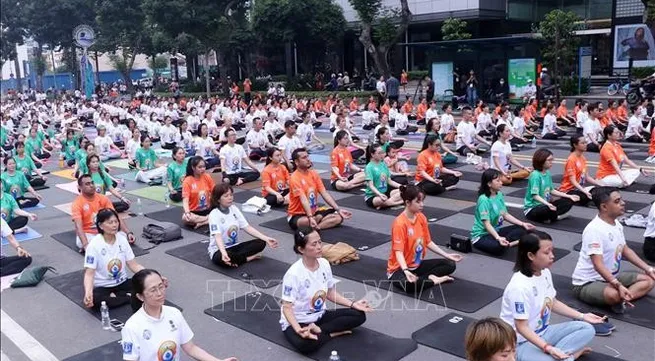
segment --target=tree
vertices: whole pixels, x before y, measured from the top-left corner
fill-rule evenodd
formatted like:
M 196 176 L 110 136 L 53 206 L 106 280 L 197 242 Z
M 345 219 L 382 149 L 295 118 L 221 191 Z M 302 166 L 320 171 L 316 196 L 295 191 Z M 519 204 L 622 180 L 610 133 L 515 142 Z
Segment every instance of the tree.
M 371 56 L 374 65 L 377 71 L 387 77 L 390 73 L 390 69 L 388 61 L 388 53 L 400 38 L 406 31 L 412 16 L 407 0 L 400 0 L 400 11 L 389 11 L 382 8 L 382 0 L 348 0 L 351 5 L 358 14 L 361 24 L 361 31 L 359 39 L 365 49 Z M 379 26 L 374 38 L 373 29 L 377 26 Z
M 20 69 L 20 65 L 17 60 L 16 45 L 22 44 L 25 33 L 25 24 L 23 20 L 22 8 L 17 0 L 1 0 L 0 5 L 2 10 L 0 16 L 0 58 L 3 62 L 9 60 L 15 61 L 16 71 L 17 88 L 22 90 L 22 85 Z
M 467 22 L 463 20 L 455 18 L 447 18 L 443 23 L 441 28 L 442 36 L 443 40 L 449 41 L 454 40 L 462 40 L 469 39 L 473 36 L 467 31 Z
M 563 73 L 569 73 L 573 64 L 575 63 L 579 40 L 574 34 L 576 23 L 580 20 L 576 14 L 572 12 L 566 12 L 558 9 L 547 13 L 543 21 L 539 23 L 538 29 L 543 39 L 541 51 L 544 63 L 553 69 L 553 79 L 557 82 L 561 64 Z
M 644 24 L 647 24 L 650 29 L 654 29 L 655 27 L 655 2 L 651 0 L 641 0 L 645 7 L 644 11 L 643 20 Z

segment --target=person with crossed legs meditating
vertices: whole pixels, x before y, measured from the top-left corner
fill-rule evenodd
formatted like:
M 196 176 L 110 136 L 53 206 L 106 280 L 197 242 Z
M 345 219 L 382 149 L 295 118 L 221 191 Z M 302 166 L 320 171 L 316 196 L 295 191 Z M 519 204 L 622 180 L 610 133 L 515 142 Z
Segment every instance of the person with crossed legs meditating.
M 208 216 L 211 210 L 210 205 L 210 196 L 215 184 L 214 180 L 206 172 L 206 161 L 200 156 L 194 156 L 187 162 L 186 174 L 182 186 L 182 197 L 184 213 L 181 220 L 187 225 L 197 228 L 208 224 Z

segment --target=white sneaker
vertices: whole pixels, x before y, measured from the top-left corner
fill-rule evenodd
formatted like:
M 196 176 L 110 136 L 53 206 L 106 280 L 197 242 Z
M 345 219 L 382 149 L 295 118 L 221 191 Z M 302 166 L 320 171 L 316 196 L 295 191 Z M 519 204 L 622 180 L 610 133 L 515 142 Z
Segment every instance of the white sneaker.
M 655 163 L 655 156 L 651 156 L 647 158 L 645 160 L 646 163 Z

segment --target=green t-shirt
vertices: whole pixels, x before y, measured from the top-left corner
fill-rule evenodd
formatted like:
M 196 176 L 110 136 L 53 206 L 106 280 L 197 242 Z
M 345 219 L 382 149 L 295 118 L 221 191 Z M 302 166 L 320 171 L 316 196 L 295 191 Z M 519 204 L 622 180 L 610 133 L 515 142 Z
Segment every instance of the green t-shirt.
M 0 179 L 3 183 L 4 190 L 8 193 L 14 198 L 21 197 L 30 186 L 29 182 L 23 173 L 17 170 L 14 175 L 10 176 L 8 172 L 3 172 Z
M 6 222 L 10 222 L 12 219 L 14 210 L 20 208 L 16 201 L 11 195 L 7 193 L 3 193 L 0 202 L 0 215 Z
M 37 134 L 37 138 L 28 137 L 25 141 L 25 153 L 29 155 L 31 155 L 34 151 L 38 150 L 39 152 L 43 148 L 43 144 L 41 139 Z
M 0 127 L 0 145 L 4 146 L 8 141 L 8 132 L 4 127 Z
M 155 168 L 155 165 L 157 158 L 156 154 L 152 148 L 150 148 L 147 150 L 143 148 L 139 148 L 136 153 L 135 161 L 140 169 L 145 170 L 149 170 Z
M 388 168 L 384 162 L 380 162 L 376 164 L 375 162 L 369 162 L 365 168 L 366 181 L 372 180 L 374 183 L 376 189 L 381 193 L 386 193 L 388 188 L 388 181 L 391 176 L 390 172 Z M 367 184 L 365 192 L 365 199 L 376 196 L 376 193 L 373 192 Z
M 180 165 L 175 161 L 167 165 L 167 179 L 171 182 L 173 189 L 180 189 L 182 186 L 182 181 L 186 173 L 187 164 L 189 159 L 187 157 Z
M 77 153 L 79 150 L 79 143 L 78 136 L 74 136 L 73 139 L 69 140 L 65 140 L 62 144 L 62 146 L 64 150 L 64 156 L 66 160 L 70 160 L 77 159 Z
M 553 186 L 552 177 L 549 170 L 544 173 L 537 170 L 533 170 L 529 177 L 524 202 L 524 211 L 528 211 L 533 208 L 541 204 L 537 201 L 533 199 L 533 195 L 538 195 L 550 203 Z
M 390 144 L 390 142 L 387 142 L 383 144 L 382 143 L 381 148 L 386 155 L 388 148 Z
M 87 158 L 88 156 L 86 152 L 80 149 L 76 154 L 76 158 L 78 163 L 78 168 L 80 175 L 83 175 L 89 173 L 89 170 L 86 164 Z M 102 161 L 99 161 L 99 168 L 106 172 L 106 169 Z
M 110 189 L 112 182 L 111 180 L 105 172 L 101 175 L 100 172 L 95 172 L 91 174 L 91 176 L 94 186 L 96 193 L 103 194 Z
M 504 195 L 500 192 L 490 198 L 483 194 L 478 197 L 471 235 L 472 239 L 480 238 L 488 233 L 484 225 L 483 221 L 488 220 L 497 231 L 503 224 L 504 220 L 503 214 L 507 214 L 507 209 L 504 200 Z
M 31 175 L 32 171 L 36 169 L 35 163 L 34 162 L 29 155 L 25 155 L 21 158 L 17 156 L 14 157 L 14 158 L 16 162 L 16 169 L 17 171 L 21 171 L 26 175 Z

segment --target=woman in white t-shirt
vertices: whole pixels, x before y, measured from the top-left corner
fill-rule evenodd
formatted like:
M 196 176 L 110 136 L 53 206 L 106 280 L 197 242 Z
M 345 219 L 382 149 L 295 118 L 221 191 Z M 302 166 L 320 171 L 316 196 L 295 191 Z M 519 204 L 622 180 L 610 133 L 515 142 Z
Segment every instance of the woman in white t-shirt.
M 311 119 L 310 114 L 306 112 L 302 114 L 302 122 L 298 125 L 296 133 L 300 139 L 300 140 L 304 142 L 304 146 L 308 151 L 310 153 L 317 151 L 323 150 L 325 147 L 325 145 L 315 134 L 314 126 L 311 123 Z
M 176 145 L 176 140 L 178 136 L 179 132 L 178 128 L 177 128 L 172 124 L 173 118 L 167 115 L 164 119 L 164 124 L 159 131 L 161 142 L 161 148 L 166 149 L 172 150 Z
M 105 127 L 100 125 L 97 129 L 98 134 L 94 141 L 94 145 L 96 149 L 98 154 L 103 160 L 114 159 L 121 158 L 122 152 L 114 143 L 111 136 L 108 135 Z
M 148 135 L 151 139 L 153 143 L 158 142 L 160 141 L 160 137 L 159 132 L 161 128 L 161 124 L 159 121 L 159 116 L 154 113 L 152 113 L 150 117 L 150 121 L 147 124 L 147 133 Z
M 544 118 L 543 122 L 542 137 L 544 139 L 548 139 L 553 140 L 558 139 L 567 133 L 557 125 L 556 108 L 552 103 L 547 106 L 547 113 Z
M 278 242 L 273 238 L 265 235 L 250 225 L 237 206 L 233 204 L 233 188 L 228 183 L 220 183 L 213 188 L 211 196 L 211 204 L 213 209 L 208 215 L 210 234 L 210 238 L 208 246 L 208 254 L 213 263 L 221 267 L 237 267 L 251 261 L 259 259 L 266 245 L 272 248 L 277 248 Z M 241 229 L 257 239 L 244 242 L 239 242 L 239 233 Z
M 529 177 L 532 169 L 524 166 L 513 157 L 512 148 L 509 141 L 509 137 L 511 137 L 511 128 L 506 124 L 500 124 L 496 130 L 496 139 L 491 147 L 490 164 L 491 168 L 498 170 L 501 174 L 501 179 L 504 185 L 510 185 L 512 181 L 525 179 Z M 519 169 L 511 171 L 512 164 Z
M 190 111 L 190 115 L 186 118 L 186 120 L 188 124 L 188 128 L 191 133 L 195 135 L 197 135 L 198 127 L 200 124 L 200 117 L 198 116 L 198 112 L 196 108 L 195 107 L 191 107 Z
M 655 202 L 653 202 L 647 217 L 647 222 L 646 229 L 644 233 L 644 243 L 643 248 L 644 258 L 652 262 L 655 262 Z
M 489 112 L 489 104 L 483 104 L 482 112 L 478 115 L 476 125 L 476 132 L 479 136 L 486 137 L 494 135 L 493 132 L 495 127 L 492 120 L 491 116 Z
M 552 238 L 544 232 L 534 231 L 521 237 L 518 247 L 518 253 L 513 275 L 503 293 L 500 318 L 514 328 L 517 333 L 518 342 L 517 351 L 517 361 L 534 361 L 563 360 L 572 361 L 592 349 L 586 347 L 595 335 L 594 327 L 589 323 L 602 324 L 605 319 L 592 313 L 584 314 L 575 310 L 558 300 L 549 268 L 554 261 Z M 551 312 L 576 320 L 550 325 Z
M 219 154 L 220 162 L 224 177 L 229 179 L 230 184 L 238 186 L 245 183 L 252 182 L 258 179 L 260 175 L 256 167 L 248 157 L 244 149 L 240 144 L 236 144 L 237 134 L 232 128 L 226 131 L 227 140 L 227 144 L 221 147 Z M 242 167 L 242 162 L 245 162 L 251 169 L 246 169 Z
M 194 139 L 192 133 L 188 129 L 188 124 L 187 120 L 182 120 L 179 125 L 179 128 L 176 134 L 175 142 L 176 146 L 184 149 L 186 153 L 186 157 L 189 157 L 195 155 Z
M 143 266 L 136 262 L 134 254 L 125 234 L 120 231 L 120 218 L 114 209 L 105 208 L 99 211 L 96 216 L 96 226 L 99 233 L 91 239 L 86 248 L 84 263 L 84 295 L 83 302 L 85 307 L 99 310 L 103 301 L 111 309 L 131 303 L 133 312 L 139 309 L 141 305 L 131 292 L 131 283 L 128 277 L 126 268 L 135 273 L 143 269 Z
M 0 257 L 2 260 L 2 267 L 0 267 L 0 277 L 20 273 L 32 263 L 32 256 L 19 244 L 14 236 L 14 232 L 7 222 L 6 222 L 4 217 L 0 217 L 0 236 L 7 240 L 8 244 L 16 250 L 17 256 L 6 256 L 0 248 Z
M 454 143 L 455 138 L 456 134 L 456 130 L 454 118 L 452 115 L 452 105 L 448 103 L 443 105 L 442 109 L 444 113 L 441 115 L 440 120 L 441 127 L 439 132 L 442 136 L 443 142 L 448 143 Z
M 337 282 L 333 277 L 329 262 L 322 255 L 322 243 L 319 233 L 313 230 L 308 231 L 297 231 L 294 235 L 294 251 L 301 256 L 289 269 L 285 274 L 283 280 L 282 309 L 279 323 L 286 338 L 292 346 L 302 354 L 308 354 L 317 350 L 333 338 L 346 334 L 366 321 L 365 313 L 372 310 L 365 298 L 357 301 L 347 299 L 338 293 L 335 286 Z M 327 309 L 326 300 L 349 308 Z
M 179 361 L 181 357 L 181 350 L 193 359 L 201 361 L 238 361 L 233 357 L 222 360 L 211 355 L 192 342 L 194 335 L 181 312 L 176 308 L 164 305 L 166 298 L 167 281 L 156 271 L 151 269 L 143 269 L 134 275 L 132 282 L 133 293 L 144 305 L 129 318 L 121 331 L 122 340 L 123 360 L 136 361 L 149 361 L 156 360 Z
M 400 113 L 397 117 L 394 126 L 396 135 L 407 135 L 410 133 L 414 133 L 418 131 L 418 127 L 409 124 L 408 116 L 405 111 L 404 107 L 400 107 Z
M 198 133 L 199 135 L 195 140 L 195 147 L 196 151 L 195 154 L 202 157 L 205 161 L 207 169 L 215 168 L 220 165 L 219 153 L 216 149 L 216 144 L 214 143 L 214 139 L 209 136 L 208 126 L 206 123 L 202 123 L 199 127 Z
M 125 148 L 125 152 L 128 160 L 128 167 L 131 169 L 136 169 L 136 151 L 140 148 L 141 138 L 141 131 L 137 128 L 132 129 L 132 138 L 128 140 Z
M 645 137 L 641 134 L 647 132 L 643 125 L 642 120 L 638 117 L 636 113 L 633 113 L 633 116 L 629 119 L 627 127 L 625 134 L 625 140 L 629 142 L 636 143 L 642 143 Z

